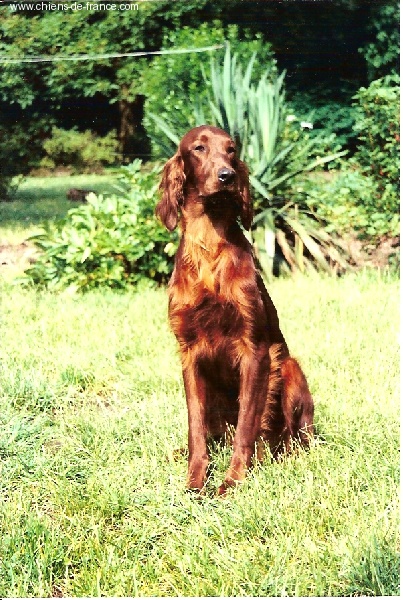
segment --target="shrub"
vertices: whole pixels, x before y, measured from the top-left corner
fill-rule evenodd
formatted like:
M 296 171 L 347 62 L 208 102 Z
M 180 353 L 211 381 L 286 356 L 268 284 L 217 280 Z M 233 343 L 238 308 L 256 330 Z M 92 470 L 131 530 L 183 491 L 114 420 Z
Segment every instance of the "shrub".
M 324 98 L 318 99 L 314 92 L 303 92 L 293 96 L 290 100 L 290 106 L 293 112 L 298 115 L 301 120 L 312 122 L 316 132 L 326 136 L 333 134 L 335 135 L 338 143 L 344 148 L 355 149 L 356 145 L 356 134 L 353 129 L 356 116 L 356 111 L 355 107 L 349 105 L 348 101 L 340 101 L 329 98 Z M 348 91 L 346 90 L 344 95 L 348 95 Z M 352 91 L 349 95 L 351 97 Z
M 400 150 L 400 138 L 399 133 L 400 129 L 399 90 L 400 79 L 398 75 L 391 75 L 370 83 L 369 88 L 361 88 L 355 97 L 357 113 L 357 120 L 354 128 L 358 132 L 359 144 L 355 159 L 364 173 L 371 175 L 377 183 L 379 194 L 383 195 L 388 185 L 392 187 L 398 198 L 399 180 Z
M 120 170 L 120 190 L 118 194 L 108 197 L 89 195 L 87 204 L 70 210 L 66 218 L 53 227 L 47 227 L 44 232 L 31 238 L 42 251 L 38 261 L 26 271 L 24 282 L 31 282 L 57 290 L 65 288 L 83 291 L 103 285 L 120 289 L 150 281 L 162 282 L 166 280 L 171 269 L 172 257 L 176 249 L 172 239 L 154 217 L 154 207 L 157 194 L 159 168 L 155 167 L 147 172 L 141 171 L 141 161 L 137 160 L 132 164 Z
M 340 170 L 333 172 L 330 180 L 326 180 L 322 177 L 306 179 L 293 188 L 296 203 L 306 205 L 318 221 L 322 222 L 325 230 L 331 234 L 343 235 L 355 232 L 359 237 L 374 240 L 385 235 L 397 235 L 399 231 L 399 212 L 389 209 L 391 190 L 386 187 L 384 195 L 378 198 L 378 190 L 374 178 L 365 174 L 361 170 L 354 168 L 350 161 L 346 161 Z
M 46 155 L 41 162 L 41 166 L 49 168 L 54 168 L 60 166 L 72 166 L 76 172 L 85 172 L 99 170 L 102 166 L 114 164 L 116 162 L 118 149 L 118 143 L 116 135 L 112 132 L 103 137 L 97 136 L 89 130 L 80 132 L 75 129 L 65 130 L 57 127 L 53 127 L 51 136 L 42 144 Z
M 359 144 L 354 156 L 343 163 L 340 172 L 329 182 L 310 180 L 304 182 L 295 191 L 299 202 L 303 202 L 315 213 L 316 217 L 326 221 L 326 231 L 346 232 L 353 230 L 361 237 L 376 241 L 386 235 L 397 235 L 399 231 L 399 182 L 400 148 L 399 77 L 395 74 L 372 82 L 368 88 L 361 88 L 354 98 L 356 119 L 354 128 L 358 135 Z
M 32 121 L 28 121 L 27 117 L 18 112 L 11 115 L 0 110 L 0 201 L 13 200 L 13 194 L 22 178 L 25 175 L 36 165 L 40 158 L 42 150 L 41 145 L 43 137 L 45 137 L 49 129 L 49 119 L 40 118 L 37 114 L 32 116 Z

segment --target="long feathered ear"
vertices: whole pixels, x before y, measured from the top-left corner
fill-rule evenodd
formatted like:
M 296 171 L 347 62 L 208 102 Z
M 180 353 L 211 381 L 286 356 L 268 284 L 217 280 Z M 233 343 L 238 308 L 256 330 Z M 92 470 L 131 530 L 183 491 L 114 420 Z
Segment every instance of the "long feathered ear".
M 157 204 L 155 212 L 157 216 L 170 232 L 176 228 L 178 221 L 178 210 L 183 201 L 184 196 L 183 189 L 185 178 L 183 167 L 183 159 L 178 151 L 165 165 L 163 170 L 162 179 L 159 188 L 162 193 L 161 201 Z
M 240 192 L 242 197 L 242 201 L 241 220 L 243 226 L 247 231 L 251 228 L 253 217 L 253 210 L 252 201 L 250 193 L 249 179 L 248 174 L 249 176 L 247 165 L 241 161 L 238 161 L 238 165 L 237 169 L 239 177 L 239 182 Z

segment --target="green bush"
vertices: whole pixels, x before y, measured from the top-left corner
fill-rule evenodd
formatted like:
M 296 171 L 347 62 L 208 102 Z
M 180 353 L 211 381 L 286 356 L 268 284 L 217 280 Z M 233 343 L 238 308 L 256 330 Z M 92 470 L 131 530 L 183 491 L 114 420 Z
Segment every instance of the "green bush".
M 399 212 L 390 208 L 393 195 L 390 188 L 386 188 L 383 196 L 378 196 L 378 189 L 374 178 L 353 167 L 350 161 L 346 161 L 340 170 L 332 172 L 330 180 L 322 177 L 310 178 L 301 181 L 293 190 L 293 195 L 296 203 L 306 205 L 318 221 L 320 221 L 327 232 L 343 236 L 355 232 L 359 237 L 367 239 L 376 239 L 388 234 L 397 235 L 399 231 Z
M 51 125 L 51 118 L 42 118 L 36 114 L 32 116 L 32 120 L 27 120 L 27 117 L 18 114 L 18 123 L 13 122 L 9 115 L 0 111 L 0 202 L 13 199 L 13 194 L 23 176 L 29 173 L 32 168 L 37 165 L 42 153 L 42 140 L 49 132 Z
M 354 129 L 358 135 L 359 144 L 356 154 L 342 164 L 339 172 L 334 172 L 330 181 L 312 178 L 306 179 L 294 187 L 292 196 L 298 204 L 305 204 L 317 219 L 325 223 L 326 231 L 344 234 L 354 231 L 361 237 L 375 242 L 385 235 L 397 235 L 399 231 L 399 165 L 400 161 L 399 114 L 399 78 L 396 74 L 372 82 L 368 88 L 361 88 L 356 95 L 354 107 L 356 118 Z
M 43 147 L 46 155 L 40 163 L 42 167 L 53 168 L 60 166 L 68 166 L 73 167 L 76 172 L 85 172 L 98 170 L 104 166 L 113 164 L 116 162 L 118 150 L 118 143 L 117 138 L 114 132 L 109 132 L 106 136 L 102 137 L 96 135 L 89 130 L 80 132 L 75 129 L 67 130 L 56 127 L 52 127 L 52 136 L 43 142 Z
M 335 135 L 338 143 L 344 148 L 350 148 L 355 146 L 356 142 L 356 134 L 353 129 L 356 116 L 356 109 L 348 103 L 327 98 L 318 99 L 315 92 L 303 92 L 293 96 L 289 102 L 293 112 L 298 115 L 301 120 L 312 122 L 316 132 L 326 136 Z
M 121 289 L 153 280 L 157 282 L 165 282 L 172 268 L 173 257 L 176 247 L 171 237 L 154 217 L 154 208 L 157 195 L 160 167 L 155 167 L 147 172 L 141 171 L 141 161 L 137 160 L 133 164 L 121 169 L 119 194 L 108 197 L 89 195 L 87 204 L 70 210 L 66 218 L 53 227 L 49 227 L 41 234 L 31 238 L 42 252 L 36 263 L 26 271 L 24 282 L 30 282 L 57 290 L 68 288 L 74 291 L 106 286 Z
M 388 186 L 392 186 L 397 200 L 399 188 L 400 142 L 400 112 L 399 107 L 400 89 L 400 79 L 398 75 L 391 75 L 372 82 L 368 88 L 361 88 L 354 98 L 356 101 L 357 119 L 354 127 L 358 134 L 359 142 L 358 150 L 354 158 L 364 173 L 368 174 L 373 177 L 377 184 L 379 194 L 383 195 Z

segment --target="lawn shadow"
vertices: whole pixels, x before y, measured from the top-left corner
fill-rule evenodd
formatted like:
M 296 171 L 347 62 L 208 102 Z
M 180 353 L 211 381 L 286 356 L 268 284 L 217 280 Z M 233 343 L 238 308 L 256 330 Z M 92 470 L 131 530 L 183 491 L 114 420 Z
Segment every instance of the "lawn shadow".
M 113 175 L 73 175 L 71 176 L 36 177 L 27 177 L 15 192 L 12 201 L 0 204 L 0 220 L 2 227 L 14 231 L 40 226 L 47 222 L 53 222 L 66 216 L 69 209 L 76 205 L 65 197 L 69 189 L 74 188 L 90 189 L 97 194 L 111 194 L 115 192 Z

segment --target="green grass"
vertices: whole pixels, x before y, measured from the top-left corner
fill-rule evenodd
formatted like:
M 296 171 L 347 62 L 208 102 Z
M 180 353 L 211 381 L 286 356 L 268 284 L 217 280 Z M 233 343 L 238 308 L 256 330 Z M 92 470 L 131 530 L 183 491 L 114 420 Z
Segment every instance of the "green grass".
M 165 290 L 120 294 L 107 291 L 78 296 L 25 290 L 1 284 L 0 360 L 0 498 L 0 596 L 22 597 L 53 596 L 302 596 L 399 595 L 398 520 L 399 429 L 398 304 L 398 281 L 366 273 L 337 280 L 323 277 L 275 281 L 269 289 L 279 310 L 282 326 L 293 353 L 302 361 L 316 402 L 317 439 L 312 449 L 275 464 L 268 461 L 252 470 L 245 483 L 220 500 L 213 496 L 229 462 L 229 449 L 212 447 L 212 470 L 208 496 L 200 500 L 185 491 L 186 459 L 173 451 L 186 445 L 186 408 L 175 341 L 167 327 Z
M 27 177 L 19 187 L 12 202 L 0 202 L 0 242 L 19 243 L 26 239 L 29 235 L 35 234 L 44 221 L 52 221 L 65 216 L 66 212 L 75 205 L 66 199 L 66 192 L 71 188 L 91 189 L 97 193 L 113 192 L 114 175 L 87 175 L 40 177 Z

